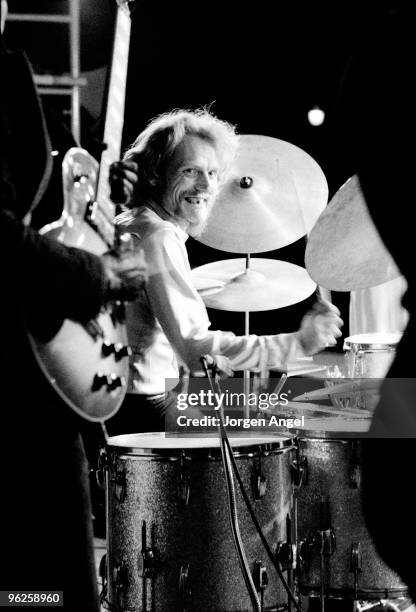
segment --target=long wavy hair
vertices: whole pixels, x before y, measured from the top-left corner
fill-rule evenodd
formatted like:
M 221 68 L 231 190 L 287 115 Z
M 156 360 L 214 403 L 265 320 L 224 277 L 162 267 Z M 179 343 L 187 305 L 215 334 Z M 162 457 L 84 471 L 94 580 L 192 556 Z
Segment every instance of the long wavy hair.
M 216 150 L 220 163 L 220 181 L 224 181 L 227 176 L 238 146 L 238 137 L 234 126 L 218 118 L 205 108 L 194 110 L 177 109 L 154 118 L 139 135 L 124 156 L 124 160 L 134 160 L 138 165 L 138 179 L 133 196 L 127 206 L 131 208 L 141 204 L 145 199 L 154 199 L 162 186 L 167 165 L 176 150 L 186 135 L 194 135 L 209 142 Z

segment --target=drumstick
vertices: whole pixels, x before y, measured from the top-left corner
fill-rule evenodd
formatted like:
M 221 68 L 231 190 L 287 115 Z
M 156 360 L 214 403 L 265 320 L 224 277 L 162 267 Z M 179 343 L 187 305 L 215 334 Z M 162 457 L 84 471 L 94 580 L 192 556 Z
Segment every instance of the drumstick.
M 344 383 L 336 384 L 332 387 L 326 387 L 304 393 L 293 398 L 292 401 L 307 401 L 311 400 L 322 399 L 336 395 L 347 395 L 356 392 L 366 390 L 375 390 L 379 389 L 381 383 L 380 379 L 357 379 Z
M 288 373 L 284 372 L 283 372 L 273 392 L 275 394 L 276 394 L 278 397 L 284 385 L 288 378 Z
M 295 406 L 290 405 L 294 402 L 290 401 L 283 407 L 264 408 L 261 412 L 266 416 L 268 415 L 279 414 L 286 418 L 289 416 L 296 418 L 303 412 L 307 413 L 314 412 L 320 412 L 330 416 L 360 417 L 367 418 L 372 416 L 373 412 L 365 409 L 347 408 L 338 409 L 331 406 L 323 406 L 318 404 L 297 402 Z M 291 408 L 296 410 L 296 416 L 292 413 Z
M 318 284 L 316 290 L 315 294 L 318 299 L 318 301 L 326 301 L 332 303 L 332 298 L 331 291 L 328 289 L 319 285 Z

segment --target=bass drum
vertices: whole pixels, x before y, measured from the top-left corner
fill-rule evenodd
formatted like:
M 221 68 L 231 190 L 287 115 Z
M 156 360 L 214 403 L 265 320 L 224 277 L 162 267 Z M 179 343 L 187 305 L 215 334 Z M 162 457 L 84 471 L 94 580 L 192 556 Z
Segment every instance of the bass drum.
M 299 559 L 298 568 L 299 591 L 305 596 L 339 598 L 361 600 L 390 599 L 407 596 L 407 588 L 400 579 L 382 560 L 377 553 L 365 524 L 361 503 L 361 458 L 362 444 L 360 440 L 352 440 L 308 437 L 299 439 L 300 459 L 304 469 L 303 481 L 297 492 L 298 542 Z
M 117 436 L 109 439 L 107 447 L 107 478 L 108 598 L 111 610 L 135 612 L 151 610 L 157 612 L 190 611 L 241 612 L 252 609 L 235 549 L 229 520 L 226 487 L 219 443 L 215 438 L 170 438 L 158 433 Z M 260 524 L 273 551 L 277 548 L 279 542 L 287 539 L 288 520 L 293 508 L 292 466 L 294 446 L 293 437 L 272 437 L 266 438 L 233 438 L 231 442 L 236 463 Z M 237 507 L 241 533 L 247 558 L 266 610 L 279 610 L 287 600 L 287 596 L 268 558 L 250 518 L 236 482 Z

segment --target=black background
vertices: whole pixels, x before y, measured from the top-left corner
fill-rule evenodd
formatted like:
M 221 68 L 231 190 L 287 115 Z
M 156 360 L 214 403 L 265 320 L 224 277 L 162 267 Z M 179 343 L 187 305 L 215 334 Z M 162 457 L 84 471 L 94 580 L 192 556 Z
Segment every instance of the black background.
M 132 5 L 132 34 L 127 91 L 123 147 L 127 146 L 143 128 L 147 121 L 159 113 L 178 107 L 191 108 L 208 105 L 219 117 L 237 125 L 239 132 L 272 136 L 295 144 L 311 155 L 321 166 L 327 178 L 330 198 L 356 169 L 353 146 L 346 146 L 331 119 L 346 72 L 357 51 L 374 45 L 380 21 L 396 11 L 398 3 L 381 2 L 374 8 L 362 2 L 283 2 L 259 1 L 248 3 L 229 0 L 205 2 L 137 0 Z M 65 26 L 11 23 L 7 27 L 8 44 L 25 47 L 37 72 L 63 73 L 68 70 L 67 33 Z M 81 4 L 81 62 L 83 70 L 91 70 L 109 64 L 116 2 L 108 0 L 84 0 Z M 272 333 L 294 330 L 313 301 L 313 297 L 300 304 L 277 311 L 250 314 L 251 332 Z M 44 102 L 55 119 L 52 136 L 55 146 L 64 151 L 71 137 L 58 124 L 68 120 L 63 101 L 49 96 Z M 83 145 L 98 157 L 104 117 L 92 117 L 83 109 Z M 36 4 L 23 0 L 10 0 L 10 12 L 66 12 L 69 0 L 40 0 Z M 60 215 L 59 156 L 55 162 L 57 169 L 47 200 L 38 214 L 38 226 Z M 189 238 L 188 249 L 192 266 L 236 256 L 203 246 Z M 210 316 L 214 326 L 244 333 L 244 314 L 211 311 Z M 305 239 L 279 250 L 256 255 L 280 259 L 303 265 Z M 323 109 L 328 117 L 321 127 L 310 126 L 306 112 L 315 105 Z M 348 293 L 337 293 L 332 295 L 345 320 L 344 335 L 348 335 Z M 352 94 L 358 104 L 363 91 L 358 87 Z

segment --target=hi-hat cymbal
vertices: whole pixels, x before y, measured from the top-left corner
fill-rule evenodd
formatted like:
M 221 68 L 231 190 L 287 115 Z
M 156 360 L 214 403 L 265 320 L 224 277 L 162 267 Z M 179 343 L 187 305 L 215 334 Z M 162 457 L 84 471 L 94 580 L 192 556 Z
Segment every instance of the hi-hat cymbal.
M 242 312 L 271 310 L 288 306 L 299 302 L 310 296 L 317 287 L 304 268 L 284 261 L 258 258 L 251 259 L 249 269 L 245 269 L 246 259 L 240 258 L 220 261 L 207 264 L 191 270 L 195 287 L 199 292 L 206 306 L 220 310 Z
M 339 189 L 317 221 L 309 236 L 305 254 L 306 267 L 310 275 L 319 285 L 335 291 L 349 291 L 373 287 L 398 277 L 400 272 L 381 239 L 370 215 L 359 182 L 358 178 L 355 174 Z
M 198 240 L 207 245 L 227 252 L 240 253 L 259 253 L 280 248 L 296 241 L 309 232 L 327 203 L 328 189 L 325 177 L 321 169 L 312 157 L 296 146 L 284 141 L 269 137 L 253 135 L 241 135 L 239 149 L 230 176 L 222 188 L 210 216 L 206 229 Z

